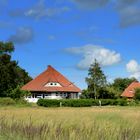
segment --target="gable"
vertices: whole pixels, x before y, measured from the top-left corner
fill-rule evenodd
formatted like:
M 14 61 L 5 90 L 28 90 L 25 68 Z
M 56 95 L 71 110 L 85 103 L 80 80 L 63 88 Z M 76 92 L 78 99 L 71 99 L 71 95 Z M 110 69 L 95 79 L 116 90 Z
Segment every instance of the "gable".
M 140 83 L 136 81 L 134 82 L 132 82 L 124 91 L 121 96 L 124 97 L 130 97 L 130 98 L 134 97 L 135 91 L 136 88 L 140 88 Z

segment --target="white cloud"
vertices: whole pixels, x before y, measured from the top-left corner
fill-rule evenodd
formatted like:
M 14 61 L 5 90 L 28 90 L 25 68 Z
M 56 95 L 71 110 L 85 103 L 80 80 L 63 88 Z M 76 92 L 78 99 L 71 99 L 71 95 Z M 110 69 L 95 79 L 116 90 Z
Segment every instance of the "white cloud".
M 89 44 L 81 47 L 77 47 L 67 48 L 66 51 L 73 54 L 78 54 L 82 56 L 82 60 L 77 64 L 77 67 L 81 69 L 85 69 L 89 68 L 89 66 L 93 63 L 96 58 L 98 62 L 103 66 L 109 66 L 117 63 L 121 61 L 121 57 L 119 53 L 116 53 L 116 52 L 105 48 L 101 46 L 91 45 L 93 44 Z
M 126 67 L 127 71 L 131 73 L 130 76 L 131 77 L 136 77 L 134 78 L 139 79 L 140 77 L 140 64 L 137 64 L 139 63 L 135 60 L 131 60 L 127 63 L 129 64 L 126 64 Z
M 140 67 L 137 61 L 136 60 L 133 60 L 129 61 L 129 62 L 126 66 L 128 72 L 134 73 L 140 71 Z
M 130 75 L 130 78 L 133 78 L 140 79 L 140 72 L 136 72 L 136 73 Z

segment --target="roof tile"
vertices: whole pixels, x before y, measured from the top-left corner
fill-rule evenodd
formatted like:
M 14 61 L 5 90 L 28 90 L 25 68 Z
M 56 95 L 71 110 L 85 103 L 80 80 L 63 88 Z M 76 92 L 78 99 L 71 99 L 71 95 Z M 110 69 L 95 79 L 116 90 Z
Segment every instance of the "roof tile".
M 121 96 L 124 97 L 133 98 L 135 93 L 135 89 L 138 88 L 140 88 L 140 83 L 136 81 L 135 81 L 131 83 L 124 91 Z
M 60 73 L 51 66 L 49 65 L 47 69 L 48 70 L 46 70 L 34 79 L 22 87 L 22 90 L 35 91 L 43 91 L 52 92 L 59 91 L 64 92 L 62 91 L 67 92 L 81 92 L 81 90 L 76 86 Z M 51 87 L 46 87 L 45 85 L 50 82 L 56 82 L 60 84 L 62 86 L 60 87 L 55 86 Z

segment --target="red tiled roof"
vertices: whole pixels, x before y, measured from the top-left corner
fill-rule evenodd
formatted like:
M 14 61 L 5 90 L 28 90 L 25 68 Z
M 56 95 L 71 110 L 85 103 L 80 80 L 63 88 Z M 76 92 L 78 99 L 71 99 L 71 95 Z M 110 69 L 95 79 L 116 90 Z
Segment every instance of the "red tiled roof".
M 132 82 L 125 90 L 122 94 L 121 96 L 124 97 L 133 98 L 135 93 L 135 89 L 138 88 L 140 88 L 140 83 L 136 81 L 134 82 Z
M 81 90 L 66 78 L 51 66 L 49 65 L 47 69 L 33 80 L 28 83 L 22 87 L 22 90 L 35 91 L 41 91 L 54 92 L 58 91 L 58 92 L 62 91 L 67 92 L 81 92 Z M 50 83 L 51 82 L 55 82 L 60 84 L 61 86 L 62 87 L 56 86 L 44 86 L 48 83 Z

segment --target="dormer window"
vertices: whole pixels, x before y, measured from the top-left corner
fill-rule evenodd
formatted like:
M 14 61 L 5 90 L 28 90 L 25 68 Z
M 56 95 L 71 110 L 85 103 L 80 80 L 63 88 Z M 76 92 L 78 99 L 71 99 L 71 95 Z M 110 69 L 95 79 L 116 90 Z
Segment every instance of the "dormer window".
M 55 82 L 50 82 L 46 84 L 45 87 L 62 87 L 59 83 Z
M 133 90 L 128 91 L 132 93 L 133 93 Z

